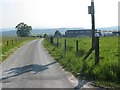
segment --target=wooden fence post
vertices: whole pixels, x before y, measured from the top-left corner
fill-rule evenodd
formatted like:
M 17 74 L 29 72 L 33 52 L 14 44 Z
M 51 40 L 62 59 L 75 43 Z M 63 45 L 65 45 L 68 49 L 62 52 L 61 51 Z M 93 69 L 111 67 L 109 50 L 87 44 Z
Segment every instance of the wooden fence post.
M 78 40 L 76 40 L 76 55 L 78 55 Z
M 95 40 L 95 64 L 98 64 L 99 62 L 99 37 L 96 37 Z
M 57 38 L 57 48 L 59 45 L 59 38 Z
M 8 45 L 8 40 L 7 42 L 7 47 Z
M 51 35 L 50 39 L 50 43 L 53 44 L 53 37 Z
M 66 40 L 65 38 L 64 45 L 64 50 L 66 53 Z

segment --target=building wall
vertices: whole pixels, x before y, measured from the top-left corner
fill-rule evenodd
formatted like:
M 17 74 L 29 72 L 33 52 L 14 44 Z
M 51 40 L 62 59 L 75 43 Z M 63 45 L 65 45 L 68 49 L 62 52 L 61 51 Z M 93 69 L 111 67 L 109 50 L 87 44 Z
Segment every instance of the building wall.
M 68 37 L 76 37 L 87 36 L 91 36 L 92 31 L 88 29 L 86 30 L 87 29 L 83 30 L 68 30 L 65 32 L 65 36 Z

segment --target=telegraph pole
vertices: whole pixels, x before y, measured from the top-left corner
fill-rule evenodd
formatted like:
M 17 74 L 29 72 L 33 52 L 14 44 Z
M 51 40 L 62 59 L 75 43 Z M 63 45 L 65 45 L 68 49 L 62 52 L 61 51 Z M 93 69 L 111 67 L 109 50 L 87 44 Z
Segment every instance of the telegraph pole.
M 93 11 L 92 12 L 94 13 L 91 14 L 92 20 L 92 31 L 93 29 L 92 34 L 92 46 L 94 46 L 95 42 L 95 22 L 94 9 L 94 0 L 91 0 L 91 8 Z
M 92 24 L 92 48 L 95 44 L 95 17 L 94 13 L 95 15 L 94 4 L 94 0 L 91 0 L 91 6 L 88 6 L 88 13 L 91 14 Z
M 91 6 L 88 6 L 88 14 L 91 14 L 92 24 L 92 46 L 86 55 L 83 59 L 84 60 L 91 54 L 94 49 L 95 51 L 95 64 L 98 64 L 99 62 L 99 34 L 97 37 L 96 33 L 97 35 L 96 31 L 95 26 L 95 17 L 94 13 L 95 15 L 94 4 L 94 0 L 91 0 Z
M 88 7 L 89 12 L 87 13 L 91 14 L 92 24 L 92 47 L 94 48 L 95 52 L 95 64 L 99 63 L 99 36 L 96 36 L 97 32 L 96 34 L 95 23 L 95 17 L 94 13 L 95 15 L 94 4 L 94 0 L 91 0 L 91 6 Z

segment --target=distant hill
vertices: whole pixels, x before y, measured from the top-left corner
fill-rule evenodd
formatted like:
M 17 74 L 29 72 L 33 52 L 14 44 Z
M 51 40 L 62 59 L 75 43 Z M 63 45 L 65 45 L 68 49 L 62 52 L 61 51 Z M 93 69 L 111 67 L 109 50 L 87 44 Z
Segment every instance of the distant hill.
M 64 34 L 66 30 L 79 30 L 84 28 L 54 28 L 52 29 L 33 29 L 31 32 L 31 34 L 52 34 L 53 35 L 54 34 L 56 30 L 58 30 L 63 34 Z
M 49 34 L 53 35 L 54 34 L 56 30 L 58 30 L 63 34 L 64 34 L 66 30 L 79 30 L 83 28 L 54 28 L 52 29 L 34 29 L 31 31 L 31 35 L 45 34 Z M 7 30 L 3 31 L 2 32 L 2 36 L 16 36 L 16 30 L 6 31 Z
M 2 36 L 16 36 L 16 30 L 12 30 L 10 31 L 2 31 Z
M 96 28 L 99 30 L 118 30 L 118 26 L 112 26 L 114 27 L 110 27 L 102 28 Z
M 66 30 L 80 30 L 84 28 L 52 28 L 52 29 L 34 29 L 31 31 L 31 35 L 45 34 L 46 33 L 46 34 L 52 34 L 52 35 L 54 34 L 56 30 L 59 30 L 62 34 L 64 34 Z M 2 33 L 2 36 L 16 36 L 16 30 L 15 29 L 3 29 L 3 30 L 0 30 L 0 33 Z M 98 30 L 118 30 L 118 27 L 117 26 L 114 26 L 114 27 L 107 27 L 107 28 L 97 28 Z M 1 32 L 2 31 L 2 32 Z M 0 35 L 1 35 L 1 34 Z

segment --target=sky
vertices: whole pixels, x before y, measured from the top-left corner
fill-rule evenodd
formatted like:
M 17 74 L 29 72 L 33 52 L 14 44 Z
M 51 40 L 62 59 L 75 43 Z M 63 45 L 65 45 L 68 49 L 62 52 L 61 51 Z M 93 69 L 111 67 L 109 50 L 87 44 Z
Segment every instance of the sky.
M 15 28 L 15 26 L 21 22 L 23 22 L 33 27 L 34 28 L 61 28 L 70 27 L 70 28 L 74 27 L 91 28 L 91 16 L 92 15 L 88 14 L 88 6 L 92 5 L 91 4 L 91 0 L 0 0 L 0 28 Z M 95 24 L 96 28 L 105 27 L 117 26 L 118 24 L 118 3 L 120 0 L 94 0 L 95 6 Z

